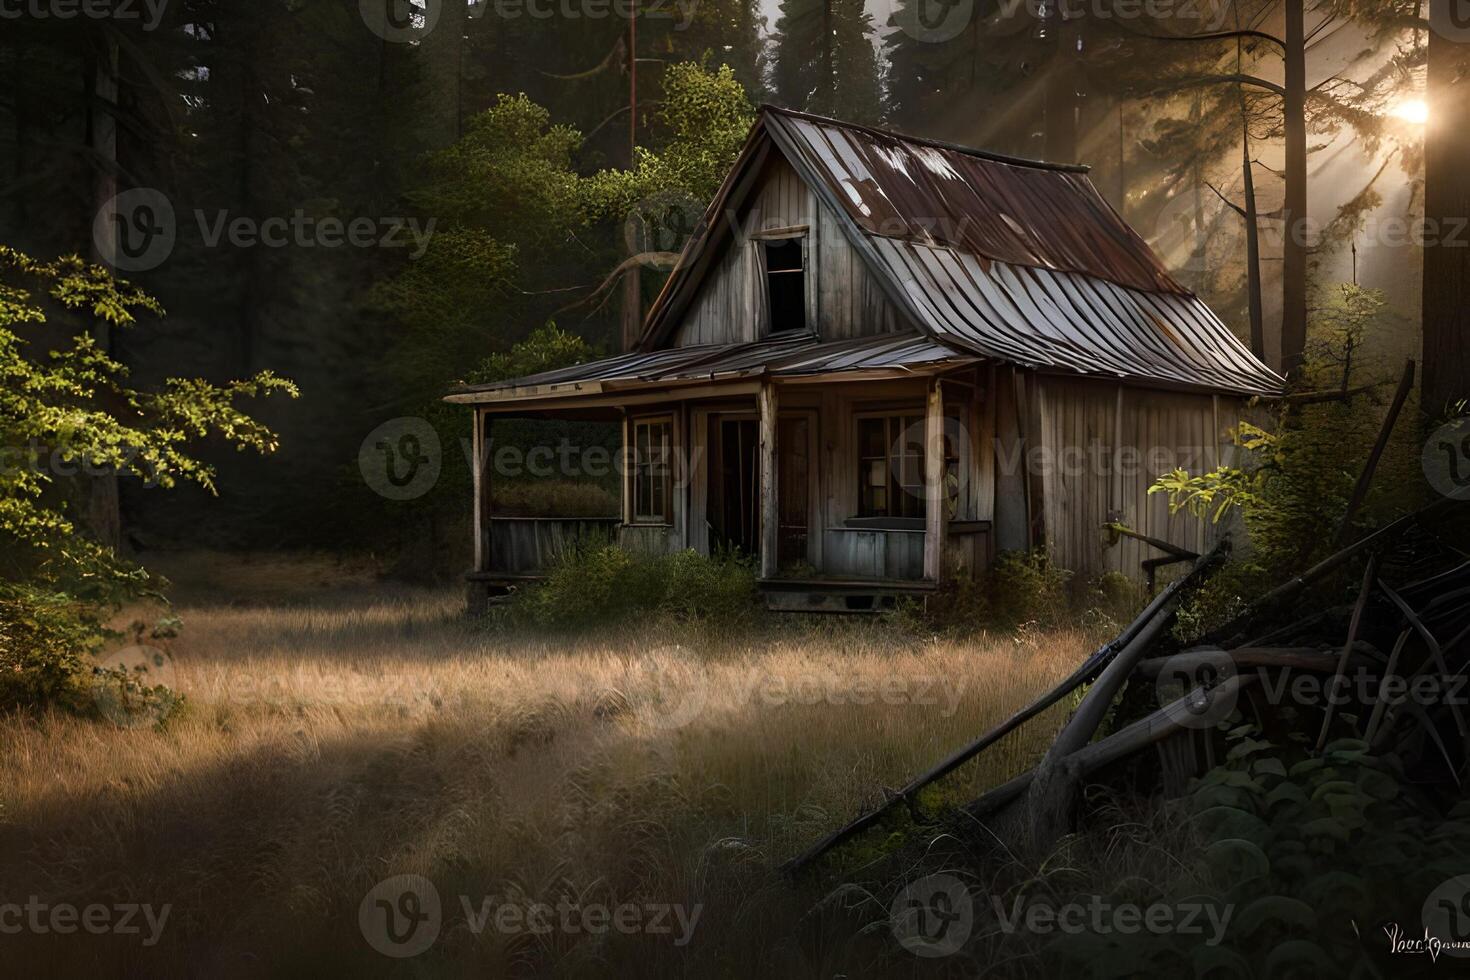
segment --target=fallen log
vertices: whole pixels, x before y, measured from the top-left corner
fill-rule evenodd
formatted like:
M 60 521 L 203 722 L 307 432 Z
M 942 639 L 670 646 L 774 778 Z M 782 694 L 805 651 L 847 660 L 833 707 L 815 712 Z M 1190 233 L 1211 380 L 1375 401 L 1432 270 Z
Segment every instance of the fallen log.
M 1078 789 L 1078 777 L 1068 760 L 1091 741 L 1125 683 L 1149 650 L 1173 620 L 1174 608 L 1166 615 L 1156 615 L 1106 667 L 1046 754 L 1037 770 L 1036 778 L 1027 793 L 1028 816 L 1034 843 L 1045 849 L 1065 832 Z M 1197 561 L 1189 573 L 1167 591 L 1170 607 L 1188 586 L 1221 561 L 1229 551 L 1228 539 L 1223 539 L 1212 551 Z
M 1079 779 L 1179 732 L 1190 730 L 1179 719 L 1188 716 L 1191 708 L 1207 697 L 1233 698 L 1256 682 L 1256 677 L 1238 675 L 1227 679 L 1213 689 L 1198 687 L 1166 706 L 1104 738 L 1088 745 L 1069 756 L 1065 763 L 1072 775 Z M 994 814 L 1026 794 L 1035 784 L 1039 770 L 1031 770 L 986 793 L 961 809 L 968 817 L 979 819 Z
M 1226 538 L 1185 577 L 1172 584 L 1151 602 L 1119 636 L 1093 653 L 1075 672 L 1040 698 L 973 742 L 957 751 L 892 795 L 882 804 L 845 825 L 784 865 L 783 870 L 789 874 L 797 873 L 826 852 L 873 826 L 889 811 L 901 803 L 908 803 L 923 788 L 953 771 L 1084 684 L 1093 681 L 1107 666 L 1119 651 L 1131 645 L 1196 578 L 1201 572 L 1223 556 L 1229 546 Z
M 1352 529 L 1352 523 L 1367 494 L 1401 412 L 1413 387 L 1416 365 L 1412 359 L 1406 362 L 1400 384 L 1382 425 L 1376 442 L 1365 464 L 1343 517 L 1335 540 L 1339 548 L 1345 544 Z
M 1330 673 L 1336 669 L 1339 658 L 1337 654 L 1310 647 L 1277 648 L 1243 647 L 1225 652 L 1238 668 L 1267 668 L 1294 669 L 1314 673 Z M 1216 655 L 1214 651 L 1190 651 L 1171 657 L 1163 657 L 1142 661 L 1135 672 L 1144 679 L 1156 679 L 1167 665 L 1188 667 L 1207 662 Z M 1370 665 L 1371 661 L 1366 656 L 1352 660 L 1349 665 Z

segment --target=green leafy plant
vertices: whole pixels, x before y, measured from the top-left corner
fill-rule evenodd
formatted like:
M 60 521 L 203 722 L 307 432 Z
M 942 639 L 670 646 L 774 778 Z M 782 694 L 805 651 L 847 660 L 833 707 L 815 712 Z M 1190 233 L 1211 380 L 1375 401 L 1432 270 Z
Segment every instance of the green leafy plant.
M 0 707 L 69 703 L 88 655 L 105 639 L 104 616 L 128 600 L 157 592 L 159 582 L 88 534 L 73 517 L 82 485 L 42 461 L 82 467 L 103 479 L 136 477 L 163 489 L 189 482 L 214 493 L 214 467 L 190 454 L 189 443 L 214 435 L 239 448 L 271 453 L 278 447 L 275 434 L 236 406 L 239 399 L 278 393 L 296 397 L 295 385 L 268 372 L 220 386 L 197 378 L 169 378 L 158 391 L 129 386 L 127 367 L 102 348 L 89 327 L 99 322 L 114 330 L 131 327 L 139 314 L 163 315 L 161 305 L 141 291 L 72 255 L 44 263 L 0 245 L 0 452 L 0 639 Z

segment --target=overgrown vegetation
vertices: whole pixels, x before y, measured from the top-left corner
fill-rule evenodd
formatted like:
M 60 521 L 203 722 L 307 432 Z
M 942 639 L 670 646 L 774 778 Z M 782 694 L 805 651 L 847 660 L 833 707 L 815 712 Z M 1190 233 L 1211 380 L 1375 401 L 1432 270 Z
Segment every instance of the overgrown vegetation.
M 1245 533 L 1228 568 L 1194 599 L 1180 619 L 1201 631 L 1237 612 L 1245 599 L 1334 552 L 1350 500 L 1383 423 L 1387 398 L 1399 366 L 1378 362 L 1364 355 L 1364 336 L 1371 330 L 1386 330 L 1392 326 L 1382 293 L 1345 283 L 1324 297 L 1316 318 L 1301 387 L 1321 396 L 1260 409 L 1264 424 L 1243 422 L 1230 433 L 1237 453 L 1213 471 L 1196 474 L 1180 469 L 1162 476 L 1149 492 L 1167 494 L 1171 507 L 1222 525 L 1238 520 Z M 1418 449 L 1417 405 L 1411 400 L 1402 413 L 1364 505 L 1347 532 L 1380 525 L 1414 506 Z
M 1111 573 L 1085 580 L 1053 564 L 1045 551 L 1005 552 L 998 555 L 990 567 L 980 573 L 956 572 L 947 577 L 937 593 L 922 601 L 908 601 L 902 608 L 899 617 L 913 628 L 961 636 L 979 630 L 1008 631 L 1023 627 L 1053 628 L 1080 624 L 1090 630 L 1106 631 L 1130 620 L 1147 600 L 1143 588 L 1119 573 Z
M 278 448 L 274 433 L 235 406 L 239 399 L 280 393 L 295 397 L 295 385 L 268 372 L 220 386 L 192 378 L 170 378 L 160 390 L 138 390 L 127 385 L 128 371 L 91 332 L 89 324 L 101 324 L 104 330 L 130 328 L 141 314 L 163 315 L 161 305 L 141 291 L 72 255 L 45 263 L 0 245 L 0 451 L 0 661 L 0 708 L 86 707 L 91 703 L 84 690 L 93 682 L 89 658 L 110 635 L 105 620 L 125 602 L 157 591 L 160 583 L 139 566 L 121 559 L 75 517 L 86 506 L 107 520 L 107 481 L 133 477 L 165 489 L 189 482 L 214 492 L 214 469 L 189 454 L 189 443 L 214 435 L 239 448 L 268 453 Z M 115 486 L 110 495 L 115 521 Z
M 541 583 L 530 588 L 505 610 L 505 623 L 547 630 L 563 630 L 612 625 L 637 617 L 665 617 L 678 622 L 727 629 L 751 622 L 758 612 L 755 565 L 749 558 L 733 554 L 707 556 L 688 550 L 669 555 L 636 554 L 607 541 L 586 543 L 563 554 Z

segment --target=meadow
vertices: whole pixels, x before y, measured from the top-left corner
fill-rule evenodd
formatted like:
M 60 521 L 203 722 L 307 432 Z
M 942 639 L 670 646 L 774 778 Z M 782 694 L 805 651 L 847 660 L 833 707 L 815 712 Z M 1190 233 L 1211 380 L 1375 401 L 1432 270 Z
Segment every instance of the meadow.
M 385 585 L 370 566 L 298 558 L 240 559 L 189 553 L 154 562 L 174 581 L 178 636 L 142 640 L 165 656 L 157 672 L 186 702 L 165 724 L 110 704 L 107 722 L 60 714 L 0 720 L 0 900 L 55 906 L 142 906 L 135 935 L 42 929 L 0 936 L 8 967 L 89 976 L 827 976 L 877 971 L 888 898 L 783 878 L 780 863 L 1068 674 L 1100 638 L 1082 631 L 1029 629 L 953 640 L 873 619 L 784 619 L 724 632 L 662 618 L 565 635 L 533 634 L 465 619 L 460 592 Z M 359 916 L 379 883 L 405 873 L 428 878 L 441 900 L 438 934 L 413 958 L 383 956 Z M 945 782 L 937 802 L 966 800 L 1032 764 L 1070 706 L 1063 704 Z M 880 839 L 838 859 L 858 864 L 882 857 Z M 900 951 L 880 972 L 905 974 L 923 965 Z M 157 609 L 130 609 L 120 622 L 158 617 Z M 559 908 L 549 929 L 526 914 Z

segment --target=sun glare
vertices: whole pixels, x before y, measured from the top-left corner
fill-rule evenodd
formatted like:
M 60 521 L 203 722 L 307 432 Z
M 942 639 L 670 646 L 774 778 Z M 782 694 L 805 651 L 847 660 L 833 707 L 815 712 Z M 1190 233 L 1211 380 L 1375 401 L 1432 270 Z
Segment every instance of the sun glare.
M 1423 100 L 1407 100 L 1395 106 L 1391 113 L 1396 117 L 1415 124 L 1426 124 L 1430 113 L 1427 105 Z

